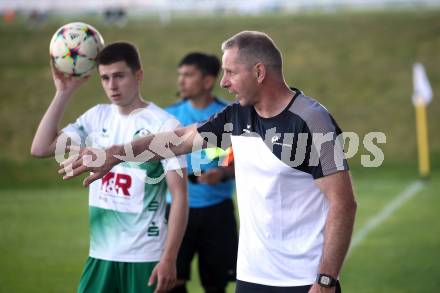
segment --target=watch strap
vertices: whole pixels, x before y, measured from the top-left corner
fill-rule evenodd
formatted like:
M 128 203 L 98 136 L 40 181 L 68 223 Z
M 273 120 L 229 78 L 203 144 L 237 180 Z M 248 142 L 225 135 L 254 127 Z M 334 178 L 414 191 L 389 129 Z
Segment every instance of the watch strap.
M 316 282 L 321 286 L 326 288 L 330 288 L 335 286 L 337 281 L 335 278 L 329 275 L 325 274 L 319 274 L 318 273 Z

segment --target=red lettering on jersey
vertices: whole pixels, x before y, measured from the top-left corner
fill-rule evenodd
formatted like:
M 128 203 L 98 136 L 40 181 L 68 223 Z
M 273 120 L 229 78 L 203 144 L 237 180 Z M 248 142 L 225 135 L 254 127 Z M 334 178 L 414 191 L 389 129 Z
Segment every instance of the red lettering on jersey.
M 116 174 L 112 172 L 108 172 L 105 176 L 102 177 L 101 182 L 101 189 L 103 192 L 110 193 L 114 193 L 118 194 L 120 189 L 124 196 L 130 196 L 129 189 L 131 187 L 132 183 L 132 179 L 129 175 L 123 174 Z
M 116 175 L 112 172 L 108 172 L 105 176 L 102 177 L 102 185 L 101 185 L 103 190 L 105 190 L 105 186 L 109 184 L 111 179 L 115 177 L 113 176 Z
M 116 175 L 115 186 L 116 189 L 119 193 L 119 189 L 122 189 L 123 194 L 126 196 L 130 196 L 129 190 L 128 190 L 131 186 L 132 180 L 130 176 L 125 174 L 118 174 Z

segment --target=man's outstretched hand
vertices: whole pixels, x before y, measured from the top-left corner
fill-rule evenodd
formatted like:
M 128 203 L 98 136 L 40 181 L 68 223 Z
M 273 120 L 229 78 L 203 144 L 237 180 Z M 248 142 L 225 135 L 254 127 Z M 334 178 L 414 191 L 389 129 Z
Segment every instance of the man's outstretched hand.
M 118 157 L 121 146 L 113 146 L 107 149 L 97 149 L 88 147 L 84 148 L 80 148 L 76 146 L 71 146 L 66 149 L 70 152 L 69 158 L 62 162 L 58 171 L 59 174 L 63 176 L 63 180 L 67 180 L 77 176 L 86 172 L 90 172 L 91 174 L 83 180 L 83 186 L 86 187 L 90 185 L 94 181 L 101 178 L 109 172 L 113 167 L 113 166 L 122 161 Z

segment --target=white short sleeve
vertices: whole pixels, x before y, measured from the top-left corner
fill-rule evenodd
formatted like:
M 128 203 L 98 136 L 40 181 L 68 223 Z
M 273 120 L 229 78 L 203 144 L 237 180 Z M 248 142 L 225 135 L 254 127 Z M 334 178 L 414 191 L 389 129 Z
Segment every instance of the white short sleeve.
M 186 155 L 181 155 L 183 156 L 179 156 L 167 159 L 161 160 L 161 162 L 165 171 L 175 170 L 185 168 L 187 167 L 186 159 Z M 182 127 L 182 126 L 178 120 L 173 116 L 172 115 L 167 113 L 167 116 L 169 116 L 162 125 L 159 131 L 160 132 L 165 132 L 172 131 L 178 128 Z
M 69 136 L 73 141 L 75 143 L 81 146 L 85 146 L 86 139 L 89 134 L 93 132 L 93 125 L 96 124 L 94 120 L 96 117 L 100 109 L 100 105 L 96 105 L 88 110 L 76 119 L 74 123 L 69 124 L 62 129 L 62 132 Z

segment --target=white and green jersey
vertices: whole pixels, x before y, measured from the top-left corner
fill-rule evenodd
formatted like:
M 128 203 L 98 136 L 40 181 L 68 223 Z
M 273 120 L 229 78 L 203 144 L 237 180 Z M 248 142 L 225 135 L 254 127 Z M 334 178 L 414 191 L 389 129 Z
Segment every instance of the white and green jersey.
M 167 226 L 165 218 L 165 197 L 167 189 L 165 178 L 166 171 L 184 168 L 186 164 L 185 158 L 172 158 L 160 162 L 138 163 L 121 163 L 115 166 L 107 175 L 91 184 L 89 190 L 90 252 L 90 256 L 99 259 L 126 262 L 142 262 L 159 261 L 166 237 Z M 130 142 L 137 138 L 153 133 L 173 130 L 179 126 L 176 119 L 154 104 L 150 102 L 147 107 L 135 111 L 129 115 L 121 115 L 115 105 L 98 105 L 90 109 L 78 118 L 75 123 L 70 124 L 64 128 L 63 132 L 87 145 L 97 148 L 103 148 L 116 144 L 121 144 Z

